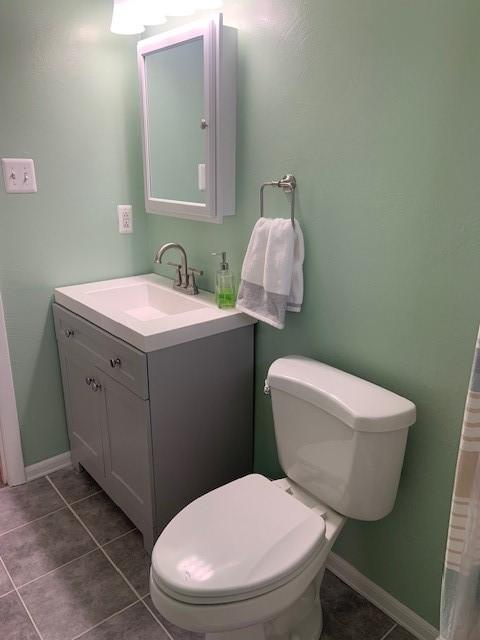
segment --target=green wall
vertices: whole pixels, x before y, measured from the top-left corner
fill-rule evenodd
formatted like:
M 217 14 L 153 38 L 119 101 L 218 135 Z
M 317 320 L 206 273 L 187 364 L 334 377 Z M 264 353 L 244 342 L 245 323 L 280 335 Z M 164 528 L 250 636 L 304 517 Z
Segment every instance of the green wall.
M 61 285 L 144 272 L 149 268 L 145 247 L 146 216 L 143 205 L 135 39 L 116 37 L 108 31 L 112 4 L 107 0 L 58 1 L 54 0 L 0 0 L 0 157 L 34 157 L 39 192 L 35 194 L 7 195 L 0 185 L 0 289 L 3 293 L 25 461 L 30 464 L 68 450 L 62 397 L 50 305 L 53 288 Z M 120 235 L 117 230 L 116 204 L 133 203 L 135 211 L 133 235 Z
M 256 469 L 274 476 L 281 475 L 276 456 L 270 404 L 261 391 L 268 366 L 278 355 L 305 353 L 385 386 L 413 400 L 418 408 L 418 422 L 411 431 L 403 476 L 395 512 L 380 523 L 348 523 L 335 551 L 434 625 L 438 622 L 439 594 L 449 503 L 463 407 L 479 317 L 478 259 L 480 248 L 479 204 L 480 200 L 480 47 L 480 5 L 477 0 L 305 0 L 301 1 L 225 0 L 225 22 L 239 28 L 237 215 L 220 226 L 149 216 L 150 254 L 161 243 L 172 240 L 185 244 L 192 264 L 208 270 L 201 284 L 212 288 L 214 267 L 209 251 L 226 248 L 238 273 L 249 234 L 258 214 L 258 183 L 292 171 L 298 179 L 297 212 L 306 239 L 305 306 L 299 315 L 291 314 L 284 332 L 259 325 L 257 334 Z M 288 206 L 282 195 L 268 194 L 267 208 L 271 215 L 288 215 Z
M 434 624 L 438 621 L 438 603 L 449 503 L 463 406 L 478 321 L 479 298 L 477 282 L 480 229 L 478 220 L 480 141 L 479 33 L 480 6 L 476 0 L 225 0 L 225 21 L 239 29 L 237 215 L 220 226 L 149 216 L 144 229 L 141 211 L 141 169 L 134 39 L 108 34 L 109 0 L 75 2 L 0 0 L 0 155 L 32 155 L 37 161 L 38 195 L 9 197 L 0 190 L 0 286 L 4 291 L 15 378 L 27 463 L 64 451 L 66 444 L 55 350 L 48 306 L 53 285 L 150 270 L 153 250 L 166 240 L 184 243 L 192 265 L 207 269 L 200 285 L 212 289 L 216 261 L 208 253 L 225 248 L 237 273 L 258 211 L 258 184 L 292 170 L 298 179 L 297 213 L 306 237 L 305 304 L 301 314 L 290 316 L 285 331 L 257 327 L 256 469 L 274 476 L 282 474 L 276 457 L 270 405 L 262 393 L 263 379 L 270 362 L 281 354 L 309 354 L 392 389 L 417 403 L 419 418 L 411 433 L 397 505 L 392 515 L 379 523 L 348 523 L 335 550 L 396 597 Z M 118 236 L 115 226 L 115 204 L 132 201 L 137 212 L 134 236 Z M 273 216 L 289 214 L 283 194 L 268 193 L 267 207 Z M 11 75 L 12 60 L 24 61 L 16 78 Z

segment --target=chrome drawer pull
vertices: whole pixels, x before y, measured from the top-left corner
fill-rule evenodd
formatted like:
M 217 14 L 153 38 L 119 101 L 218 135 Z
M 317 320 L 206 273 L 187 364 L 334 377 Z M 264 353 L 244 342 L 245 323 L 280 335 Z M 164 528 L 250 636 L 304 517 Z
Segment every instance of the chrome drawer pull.
M 112 368 L 120 367 L 122 363 L 121 364 L 121 359 L 117 357 L 118 358 L 112 359 L 114 358 L 110 359 L 110 364 Z
M 96 392 L 102 389 L 102 385 L 94 380 L 91 387 L 94 392 Z
M 73 337 L 75 332 L 72 329 L 68 328 L 64 330 L 66 331 L 64 332 L 66 337 L 69 338 Z
M 94 381 L 94 379 L 90 377 L 86 377 L 85 381 L 88 386 L 90 386 Z

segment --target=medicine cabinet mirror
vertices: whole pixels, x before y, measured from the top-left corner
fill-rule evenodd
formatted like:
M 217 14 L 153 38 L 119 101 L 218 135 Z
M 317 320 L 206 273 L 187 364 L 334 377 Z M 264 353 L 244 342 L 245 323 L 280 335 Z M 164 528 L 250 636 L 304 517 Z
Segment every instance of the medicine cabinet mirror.
M 152 213 L 212 222 L 222 222 L 223 216 L 235 214 L 236 68 L 236 30 L 223 25 L 222 15 L 218 14 L 210 19 L 163 33 L 141 41 L 137 44 L 142 116 L 145 204 L 147 212 Z

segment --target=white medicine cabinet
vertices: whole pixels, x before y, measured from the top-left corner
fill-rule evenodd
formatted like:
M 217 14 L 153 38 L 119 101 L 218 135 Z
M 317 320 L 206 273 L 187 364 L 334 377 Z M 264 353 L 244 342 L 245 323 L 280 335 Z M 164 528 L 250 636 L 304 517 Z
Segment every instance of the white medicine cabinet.
M 237 31 L 223 25 L 222 14 L 218 14 L 205 21 L 198 22 L 139 41 L 137 47 L 141 100 L 145 203 L 147 212 L 157 214 L 220 223 L 224 216 L 235 214 L 236 73 Z

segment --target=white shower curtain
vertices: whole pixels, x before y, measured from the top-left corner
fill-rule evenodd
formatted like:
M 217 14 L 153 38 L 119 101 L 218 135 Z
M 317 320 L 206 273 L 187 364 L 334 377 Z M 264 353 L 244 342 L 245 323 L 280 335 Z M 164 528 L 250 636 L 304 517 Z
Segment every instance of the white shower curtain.
M 453 494 L 442 587 L 440 631 L 440 640 L 480 640 L 480 333 L 479 331 L 474 358 L 464 416 Z

